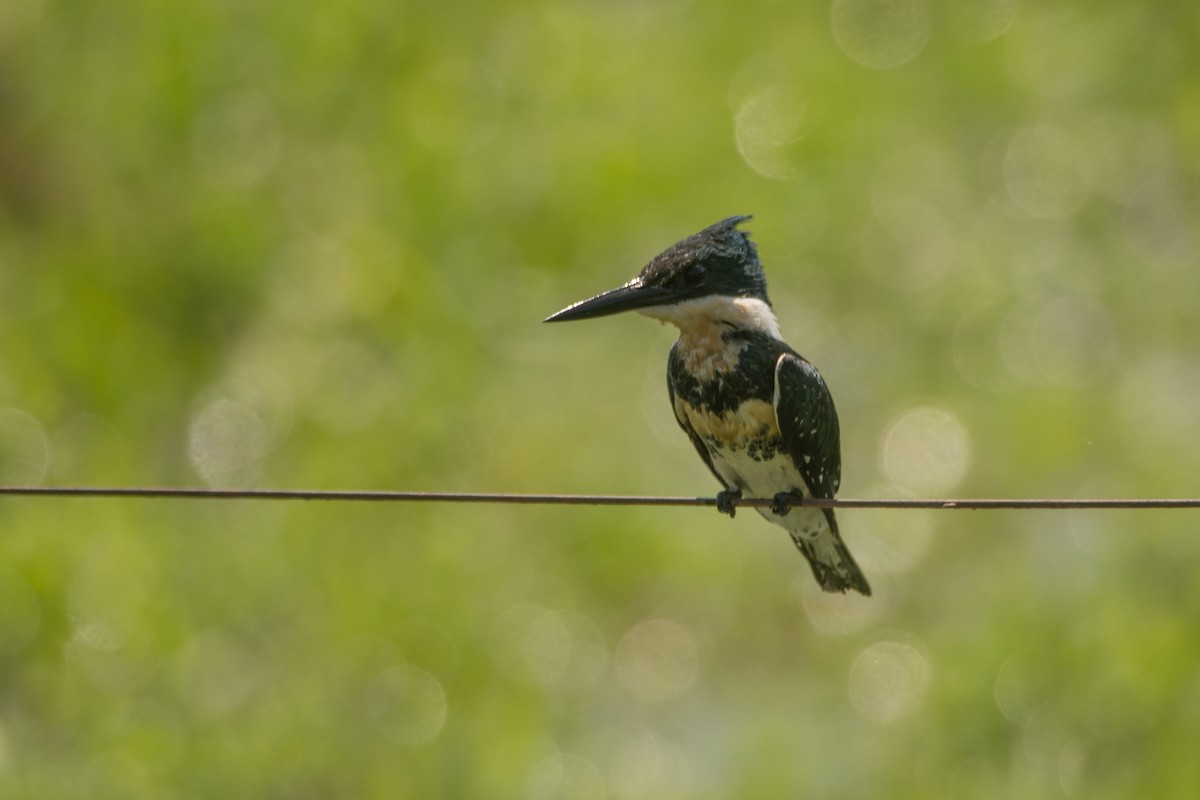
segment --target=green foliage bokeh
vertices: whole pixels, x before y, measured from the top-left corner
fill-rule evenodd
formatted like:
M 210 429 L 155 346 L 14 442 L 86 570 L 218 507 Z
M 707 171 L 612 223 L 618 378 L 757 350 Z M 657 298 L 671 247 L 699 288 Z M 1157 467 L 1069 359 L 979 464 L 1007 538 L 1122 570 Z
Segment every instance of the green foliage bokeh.
M 827 375 L 842 415 L 845 496 L 1195 496 L 1200 415 L 1200 182 L 1200 18 L 1186 3 L 939 4 L 921 0 L 466 3 L 114 3 L 8 0 L 0 7 L 0 483 L 141 484 L 706 495 L 717 489 L 670 416 L 662 371 L 672 332 L 635 317 L 544 327 L 541 317 L 628 278 L 659 250 L 723 216 L 749 212 L 785 336 Z M 786 536 L 745 511 L 734 521 L 697 509 L 15 499 L 0 501 L 0 797 L 1187 797 L 1199 789 L 1200 663 L 1197 517 L 1190 512 L 845 512 L 842 527 L 878 591 L 872 600 L 821 596 Z

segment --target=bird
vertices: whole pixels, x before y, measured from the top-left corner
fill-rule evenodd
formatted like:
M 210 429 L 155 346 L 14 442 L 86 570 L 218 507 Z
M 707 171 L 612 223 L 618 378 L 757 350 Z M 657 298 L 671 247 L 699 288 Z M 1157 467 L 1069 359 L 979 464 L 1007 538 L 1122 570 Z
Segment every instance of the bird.
M 717 510 L 734 517 L 737 500 L 745 495 L 772 499 L 771 506 L 757 508 L 761 516 L 786 530 L 811 567 L 815 580 L 825 592 L 871 594 L 870 585 L 840 536 L 834 509 L 792 505 L 796 498 L 834 498 L 841 480 L 840 429 L 832 394 L 817 368 L 784 342 L 767 291 L 766 278 L 753 240 L 738 226 L 752 218 L 744 214 L 721 220 L 678 242 L 650 260 L 636 276 L 621 286 L 572 304 L 544 319 L 545 323 L 583 320 L 630 311 L 676 326 L 679 335 L 668 356 L 667 386 L 673 414 L 702 460 L 724 488 L 716 495 Z

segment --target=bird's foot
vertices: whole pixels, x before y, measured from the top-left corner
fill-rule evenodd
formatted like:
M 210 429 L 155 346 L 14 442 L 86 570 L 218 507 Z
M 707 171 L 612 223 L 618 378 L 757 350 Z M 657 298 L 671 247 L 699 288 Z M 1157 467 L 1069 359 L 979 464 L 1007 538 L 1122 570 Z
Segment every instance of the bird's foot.
M 795 500 L 799 498 L 790 492 L 780 492 L 773 496 L 770 509 L 776 516 L 786 516 L 790 511 Z
M 720 513 L 729 515 L 731 518 L 735 517 L 736 511 L 736 501 L 741 498 L 741 490 L 738 489 L 720 491 L 716 497 L 716 503 L 717 509 Z

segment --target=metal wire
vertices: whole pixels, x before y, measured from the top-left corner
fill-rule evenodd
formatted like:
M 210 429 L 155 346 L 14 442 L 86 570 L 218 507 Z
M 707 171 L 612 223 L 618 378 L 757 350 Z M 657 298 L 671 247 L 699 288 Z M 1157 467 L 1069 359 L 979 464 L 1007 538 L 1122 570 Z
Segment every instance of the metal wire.
M 176 487 L 30 486 L 0 486 L 0 496 L 163 499 L 347 501 L 476 503 L 550 505 L 633 506 L 717 506 L 715 497 L 483 493 L 396 491 L 210 488 Z M 1070 499 L 1039 498 L 987 499 L 919 499 L 897 498 L 869 499 L 818 499 L 794 497 L 790 503 L 792 507 L 901 509 L 952 509 L 975 510 L 1010 509 L 1155 509 L 1200 508 L 1200 498 Z M 774 502 L 769 498 L 740 498 L 733 501 L 735 507 L 770 507 Z

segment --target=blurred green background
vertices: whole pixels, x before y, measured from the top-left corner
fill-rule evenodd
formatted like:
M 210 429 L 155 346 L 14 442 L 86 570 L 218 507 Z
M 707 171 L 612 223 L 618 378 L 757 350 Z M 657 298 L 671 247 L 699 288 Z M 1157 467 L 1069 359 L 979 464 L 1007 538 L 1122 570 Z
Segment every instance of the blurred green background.
M 636 317 L 542 327 L 545 314 L 628 278 L 661 249 L 721 217 L 749 212 L 785 335 L 827 375 L 844 429 L 844 496 L 1196 496 L 1200 431 L 1200 15 L 1190 3 L 939 3 L 923 0 L 400 3 L 371 0 L 324 5 L 6 0 L 0 5 L 0 482 L 713 495 L 717 487 L 673 421 L 663 382 L 672 332 Z M 787 536 L 747 511 L 732 522 L 709 509 L 15 499 L 0 500 L 0 797 L 264 798 L 1195 797 L 1200 726 L 1200 517 L 1191 512 L 843 512 L 842 529 L 877 590 L 874 598 L 822 596 Z

